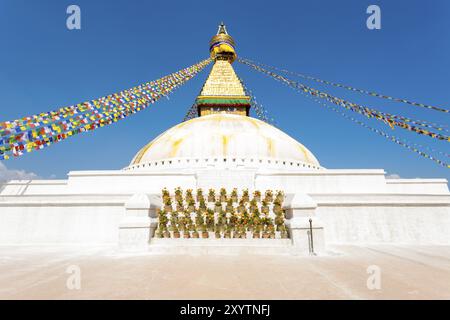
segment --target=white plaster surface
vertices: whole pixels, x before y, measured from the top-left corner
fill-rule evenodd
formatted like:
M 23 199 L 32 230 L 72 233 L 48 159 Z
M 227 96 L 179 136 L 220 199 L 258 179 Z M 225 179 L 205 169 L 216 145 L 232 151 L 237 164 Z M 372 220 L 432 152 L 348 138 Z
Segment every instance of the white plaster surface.
M 311 208 L 304 211 L 306 215 L 316 214 L 323 223 L 326 243 L 387 243 L 430 244 L 450 244 L 450 195 L 445 179 L 386 179 L 384 170 L 347 170 L 327 169 L 303 171 L 280 171 L 263 166 L 244 169 L 220 169 L 194 168 L 161 172 L 149 170 L 82 171 L 70 172 L 67 180 L 53 180 L 11 181 L 0 186 L 0 244 L 73 243 L 118 243 L 118 230 L 126 209 L 126 204 L 132 196 L 138 194 L 137 203 L 151 199 L 155 202 L 164 186 L 170 190 L 178 186 L 184 189 L 234 187 L 240 189 L 249 188 L 250 192 L 257 189 L 263 192 L 267 189 L 282 190 L 293 197 L 286 199 L 288 207 L 293 200 Z
M 443 207 L 409 206 L 391 206 L 387 205 L 377 206 L 367 206 L 360 206 L 319 207 L 317 210 L 317 215 L 324 224 L 325 234 L 325 239 L 327 243 L 351 243 L 355 244 L 376 243 L 417 244 L 450 244 L 450 210 L 449 206 Z
M 122 254 L 108 247 L 30 247 L 18 246 L 0 247 L 0 299 L 283 299 L 450 299 L 450 246 L 406 246 L 379 245 L 375 246 L 331 246 L 327 255 L 313 257 L 307 256 L 275 256 L 246 254 L 233 256 L 215 255 Z M 66 285 L 69 275 L 66 268 L 76 265 L 81 270 L 81 290 L 69 290 Z M 377 265 L 381 272 L 381 286 L 379 290 L 369 290 L 366 284 L 368 278 L 367 267 Z
M 122 170 L 100 171 L 82 171 L 70 172 L 67 180 L 40 180 L 12 181 L 0 185 L 0 196 L 17 195 L 85 194 L 116 194 L 159 193 L 164 186 L 170 190 L 177 187 L 192 188 L 214 186 L 222 183 L 231 184 L 232 187 L 264 190 L 268 189 L 283 190 L 287 193 L 326 194 L 354 193 L 359 194 L 384 194 L 391 195 L 414 194 L 449 195 L 447 181 L 443 179 L 385 179 L 384 170 L 357 170 L 325 169 L 313 171 L 284 171 L 272 170 L 255 164 L 255 168 L 239 169 L 210 169 L 206 168 L 182 169 L 162 172 L 151 170 L 126 171 Z

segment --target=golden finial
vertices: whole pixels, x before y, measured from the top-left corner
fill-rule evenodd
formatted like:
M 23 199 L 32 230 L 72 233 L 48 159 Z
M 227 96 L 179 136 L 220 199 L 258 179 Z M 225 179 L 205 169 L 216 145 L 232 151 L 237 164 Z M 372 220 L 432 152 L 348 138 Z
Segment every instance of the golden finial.
M 220 25 L 219 24 L 219 28 L 217 34 L 217 35 L 220 34 L 224 34 L 228 35 L 228 33 L 226 29 L 226 27 L 222 21 Z

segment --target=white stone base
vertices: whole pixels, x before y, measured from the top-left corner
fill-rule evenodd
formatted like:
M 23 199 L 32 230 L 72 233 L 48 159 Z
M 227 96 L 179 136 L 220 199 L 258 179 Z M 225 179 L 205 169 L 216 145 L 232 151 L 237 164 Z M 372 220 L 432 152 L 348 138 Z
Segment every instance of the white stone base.
M 148 246 L 149 240 L 151 237 L 151 230 L 149 226 L 145 227 L 120 227 L 119 234 L 119 243 L 120 249 L 129 251 L 133 251 L 137 250 L 139 251 L 146 250 Z
M 205 187 L 214 182 L 213 186 L 231 185 L 239 189 L 248 188 L 250 192 L 257 190 L 283 190 L 287 197 L 285 205 L 288 209 L 287 220 L 297 219 L 297 227 L 292 229 L 292 237 L 298 244 L 299 252 L 308 252 L 308 219 L 313 218 L 314 252 L 320 252 L 322 238 L 328 244 L 371 244 L 380 243 L 422 245 L 450 245 L 450 193 L 445 179 L 386 179 L 384 170 L 335 170 L 325 169 L 310 171 L 280 170 L 272 168 L 256 168 L 245 170 L 224 170 L 221 175 L 215 175 L 216 170 L 207 173 L 207 168 L 200 170 L 188 167 L 184 170 L 98 171 L 70 172 L 68 180 L 51 180 L 13 181 L 0 185 L 0 245 L 68 245 L 119 245 L 149 250 L 156 207 L 160 206 L 161 189 L 165 187 L 171 190 L 179 186 L 184 190 L 201 186 Z M 264 251 L 258 246 L 252 247 L 246 238 L 244 247 Z M 203 246 L 206 239 L 199 239 Z M 237 242 L 241 239 L 229 239 Z M 205 250 L 214 250 L 207 246 Z

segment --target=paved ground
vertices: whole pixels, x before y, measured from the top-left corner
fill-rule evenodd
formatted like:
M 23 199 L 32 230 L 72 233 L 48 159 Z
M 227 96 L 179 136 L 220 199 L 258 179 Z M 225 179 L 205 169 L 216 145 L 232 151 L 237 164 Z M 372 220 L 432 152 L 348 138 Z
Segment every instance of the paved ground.
M 139 255 L 119 254 L 108 248 L 77 249 L 73 248 L 34 248 L 18 247 L 0 247 L 0 299 L 7 299 L 285 299 L 450 299 L 450 247 L 436 247 L 373 246 L 367 247 L 343 246 L 332 247 L 329 255 L 320 257 L 276 256 L 173 256 L 143 254 Z M 371 290 L 367 289 L 367 268 L 372 265 L 379 266 L 381 273 L 381 290 Z M 81 290 L 69 290 L 66 285 L 69 275 L 66 271 L 70 265 L 77 265 L 81 271 Z

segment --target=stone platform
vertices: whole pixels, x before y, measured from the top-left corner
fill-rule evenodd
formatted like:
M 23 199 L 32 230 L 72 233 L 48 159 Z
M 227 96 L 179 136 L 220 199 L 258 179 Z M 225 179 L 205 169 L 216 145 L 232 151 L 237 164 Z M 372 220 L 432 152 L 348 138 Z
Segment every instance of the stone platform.
M 222 255 L 257 254 L 268 255 L 266 254 L 277 255 L 295 254 L 292 245 L 292 241 L 289 239 L 163 239 L 153 238 L 150 242 L 148 251 L 153 253 L 176 254 L 185 254 L 202 255 L 207 254 L 212 255 L 217 254 Z
M 450 299 L 450 246 L 410 246 L 376 245 L 370 246 L 331 246 L 326 254 L 314 257 L 305 256 L 241 255 L 236 256 L 216 255 L 182 255 L 141 253 L 137 254 L 124 254 L 108 247 L 44 247 L 16 246 L 0 247 L 0 299 Z M 69 275 L 67 269 L 74 266 L 80 267 L 81 290 L 69 290 L 66 285 Z M 367 271 L 370 266 L 378 266 L 381 273 L 380 289 L 371 290 L 366 286 L 369 275 Z

